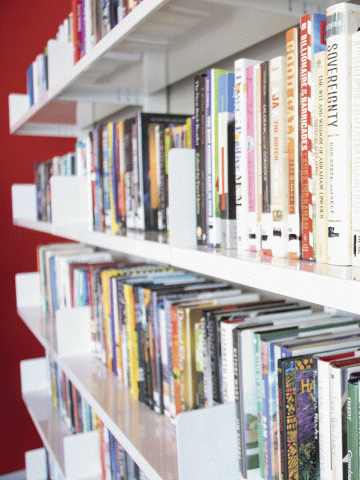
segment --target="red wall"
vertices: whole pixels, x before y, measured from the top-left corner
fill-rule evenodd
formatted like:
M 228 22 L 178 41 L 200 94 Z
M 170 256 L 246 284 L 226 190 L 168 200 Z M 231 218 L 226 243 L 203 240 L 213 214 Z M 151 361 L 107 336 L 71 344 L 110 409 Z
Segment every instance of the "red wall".
M 8 104 L 8 93 L 26 93 L 26 68 L 44 48 L 48 39 L 55 36 L 58 26 L 69 13 L 71 6 L 70 0 L 37 0 L 30 2 L 19 0 L 2 0 L 0 20 L 0 64 L 1 78 L 0 113 L 1 117 L 0 140 L 1 158 L 0 195 L 1 201 L 0 262 L 1 268 L 0 321 L 1 383 L 0 405 L 1 419 L 0 426 L 1 450 L 0 475 L 25 468 L 24 452 L 42 446 L 41 441 L 21 398 L 19 368 L 19 362 L 23 359 L 38 357 L 45 355 L 43 349 L 17 315 L 15 303 L 14 275 L 18 272 L 36 271 L 36 244 L 54 242 L 54 237 L 12 226 L 11 199 L 11 184 L 16 183 L 33 183 L 33 165 L 35 161 L 42 161 L 57 155 L 63 154 L 74 149 L 74 139 L 58 139 L 9 135 Z

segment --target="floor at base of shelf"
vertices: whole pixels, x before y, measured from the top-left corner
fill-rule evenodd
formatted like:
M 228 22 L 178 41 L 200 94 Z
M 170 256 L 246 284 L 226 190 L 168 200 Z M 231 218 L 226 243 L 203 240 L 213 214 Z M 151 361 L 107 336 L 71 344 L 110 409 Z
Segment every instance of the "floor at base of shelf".
M 26 478 L 26 470 L 20 470 L 18 471 L 2 475 L 0 475 L 0 480 L 25 480 Z

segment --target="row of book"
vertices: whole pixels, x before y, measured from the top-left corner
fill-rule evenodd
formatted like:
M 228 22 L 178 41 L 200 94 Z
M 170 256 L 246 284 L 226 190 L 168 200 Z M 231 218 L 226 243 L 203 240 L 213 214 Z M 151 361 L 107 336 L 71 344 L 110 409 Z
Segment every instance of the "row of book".
M 76 152 L 70 152 L 62 156 L 56 156 L 44 162 L 35 162 L 34 167 L 34 183 L 36 187 L 36 199 L 37 219 L 40 221 L 44 221 L 51 222 L 51 187 L 50 180 L 53 175 L 62 176 L 74 175 L 81 176 L 85 176 L 85 158 L 84 153 L 85 145 L 81 142 L 76 142 Z
M 195 77 L 194 91 L 195 95 L 196 165 L 200 180 L 197 184 L 197 213 L 198 243 L 263 252 L 267 255 L 305 259 L 340 265 L 360 265 L 359 246 L 359 150 L 358 146 L 359 120 L 358 113 L 359 71 L 358 67 L 360 34 L 356 33 L 360 23 L 360 7 L 343 3 L 329 7 L 326 14 L 307 14 L 300 19 L 300 26 L 286 31 L 286 55 L 265 62 L 244 58 L 234 61 L 234 73 L 218 69 L 211 69 Z
M 71 11 L 68 17 L 60 24 L 56 35 L 55 40 L 61 44 L 68 44 L 69 48 L 65 49 L 66 55 L 70 52 L 68 67 L 74 64 L 93 48 L 96 43 L 100 40 L 129 13 L 142 1 L 140 0 L 71 0 Z M 43 51 L 38 54 L 35 59 L 27 68 L 27 91 L 30 106 L 37 103 L 49 88 L 48 53 L 50 46 L 51 39 Z
M 102 480 L 146 480 L 146 476 L 105 425 L 69 379 L 67 377 L 49 353 L 47 353 L 51 386 L 52 401 L 55 408 L 58 408 L 61 415 L 67 426 L 73 434 L 77 434 L 97 430 L 99 431 L 99 440 Z M 59 479 L 59 472 L 54 462 L 48 462 L 48 468 L 49 478 L 53 479 L 54 475 Z
M 351 316 L 340 316 L 289 301 L 262 298 L 256 293 L 242 293 L 239 289 L 165 266 L 150 264 L 136 264 L 105 256 L 105 252 L 94 252 L 79 244 L 57 244 L 39 247 L 40 270 L 45 297 L 54 314 L 59 309 L 90 306 L 94 354 L 126 385 L 134 396 L 159 413 L 163 413 L 173 421 L 179 412 L 236 401 L 240 469 L 244 479 L 250 474 L 266 479 L 287 478 L 301 478 L 310 471 L 310 478 L 345 478 L 347 474 L 347 401 L 346 380 L 354 370 L 347 369 L 350 365 L 359 368 L 360 320 Z M 321 474 L 324 467 L 332 469 Z M 54 290 L 59 297 L 54 300 Z M 344 365 L 334 362 L 344 360 Z
M 74 434 L 78 434 L 98 429 L 98 417 L 86 400 L 82 396 L 75 386 L 60 368 L 54 359 L 51 354 L 47 353 L 47 358 L 51 390 L 51 395 L 53 406 L 59 410 L 60 415 L 69 429 Z

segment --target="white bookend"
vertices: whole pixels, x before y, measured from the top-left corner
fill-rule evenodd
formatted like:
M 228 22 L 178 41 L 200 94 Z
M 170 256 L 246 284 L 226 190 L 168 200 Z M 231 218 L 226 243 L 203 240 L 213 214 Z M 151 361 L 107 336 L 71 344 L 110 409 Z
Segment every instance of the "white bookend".
M 12 210 L 13 220 L 19 219 L 23 219 L 37 221 L 36 194 L 36 186 L 33 184 L 13 184 L 12 187 Z
M 287 150 L 287 132 L 286 109 L 287 103 L 286 94 L 286 58 L 282 56 L 270 60 L 269 79 L 270 84 L 269 88 L 270 98 L 270 153 L 271 175 L 271 197 L 273 228 L 272 243 L 272 255 L 275 257 L 288 257 L 288 173 Z
M 356 266 L 360 266 L 360 32 L 357 32 L 352 35 L 352 178 L 351 194 L 352 196 L 352 265 Z
M 237 242 L 238 250 L 246 250 L 249 248 L 248 235 L 247 214 L 248 210 L 248 179 L 247 156 L 248 145 L 247 136 L 247 121 L 246 98 L 246 67 L 260 63 L 258 60 L 253 60 L 242 58 L 235 61 L 234 65 L 235 79 L 235 150 L 236 212 L 237 236 Z
M 28 94 L 9 94 L 8 100 L 9 108 L 9 122 L 10 128 L 15 124 L 26 114 L 30 107 L 30 100 Z
M 237 436 L 235 418 L 235 402 L 210 408 L 206 408 L 178 414 L 176 420 L 177 449 L 179 478 L 186 480 L 214 479 L 223 480 L 239 479 L 240 477 L 237 449 Z
M 15 275 L 16 297 L 16 301 L 17 309 L 24 307 L 37 307 L 41 305 L 42 301 L 40 293 L 40 274 L 37 272 L 32 272 L 30 273 L 19 273 Z
M 74 55 L 73 50 L 73 46 L 72 42 L 66 42 L 50 39 L 47 44 L 48 64 L 48 84 L 49 88 L 55 85 L 59 80 L 63 78 L 65 73 L 73 66 L 73 61 Z
M 327 263 L 328 259 L 328 165 L 326 160 L 327 156 L 327 93 L 326 84 L 327 86 L 326 61 L 327 55 L 326 51 L 321 51 L 314 54 L 315 64 L 315 98 L 314 121 L 314 138 L 315 180 L 315 235 L 316 261 L 323 263 Z
M 64 438 L 64 456 L 66 480 L 76 480 L 86 478 L 91 478 L 98 477 L 101 473 L 100 449 L 99 440 L 99 434 L 97 430 L 68 436 Z
M 44 357 L 35 359 L 27 360 L 20 361 L 21 390 L 22 394 L 23 395 L 36 392 L 46 392 L 50 394 L 50 381 L 48 373 L 48 368 L 46 359 Z
M 52 222 L 53 226 L 72 224 L 77 224 L 88 225 L 89 221 L 88 186 L 86 177 L 68 176 L 59 176 L 55 175 L 50 178 L 51 190 L 51 200 Z
M 47 480 L 48 477 L 47 472 L 47 468 L 46 451 L 44 447 L 37 449 L 25 452 L 25 460 L 26 480 Z
M 327 8 L 327 75 L 328 85 L 327 89 L 328 113 L 328 149 L 329 183 L 328 263 L 338 265 L 350 265 L 352 261 L 351 222 L 351 142 L 352 138 L 351 125 L 351 83 L 352 49 L 350 36 L 357 31 L 360 24 L 360 6 L 352 4 L 342 3 Z
M 168 167 L 169 171 L 168 175 L 169 195 L 169 223 L 168 227 L 169 235 L 169 242 L 171 246 L 186 248 L 195 248 L 197 243 L 196 236 L 196 211 L 195 207 L 196 203 L 195 172 L 195 149 L 171 149 L 168 158 Z
M 55 314 L 57 341 L 57 349 L 58 355 L 62 357 L 71 356 L 79 354 L 87 354 L 92 352 L 91 330 L 90 311 L 90 307 L 83 307 L 79 308 L 72 308 L 61 310 L 57 310 Z

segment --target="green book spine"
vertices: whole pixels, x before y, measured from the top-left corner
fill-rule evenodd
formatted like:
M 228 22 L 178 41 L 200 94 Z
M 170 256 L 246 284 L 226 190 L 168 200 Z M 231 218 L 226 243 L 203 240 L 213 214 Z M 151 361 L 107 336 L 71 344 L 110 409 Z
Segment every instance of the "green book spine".
M 348 449 L 348 479 L 351 480 L 359 479 L 359 379 L 355 379 L 354 381 L 348 379 L 347 412 L 347 427 Z

